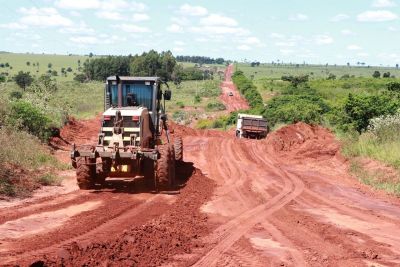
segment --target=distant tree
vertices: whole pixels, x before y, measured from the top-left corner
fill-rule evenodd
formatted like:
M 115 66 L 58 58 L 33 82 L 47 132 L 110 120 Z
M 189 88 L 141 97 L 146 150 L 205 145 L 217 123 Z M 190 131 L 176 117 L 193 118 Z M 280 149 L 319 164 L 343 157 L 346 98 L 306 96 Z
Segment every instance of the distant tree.
M 27 66 L 30 66 L 31 63 L 28 61 L 26 63 Z
M 291 83 L 293 87 L 297 88 L 298 86 L 299 85 L 308 82 L 309 78 L 308 74 L 303 76 L 282 76 L 282 78 L 280 78 L 284 81 L 287 81 Z
M 335 80 L 336 79 L 336 75 L 335 75 L 332 73 L 330 73 L 327 78 L 327 80 Z
M 5 65 L 5 67 L 10 67 L 9 63 L 7 62 L 3 65 Z
M 18 86 L 24 90 L 25 92 L 26 87 L 31 85 L 33 81 L 33 77 L 31 76 L 29 72 L 27 72 L 19 71 L 19 72 L 14 78 L 14 79 Z
M 382 77 L 385 78 L 390 78 L 391 76 L 390 72 L 386 72 L 384 73 L 383 73 Z
M 82 83 L 84 83 L 86 81 L 86 77 L 85 75 L 81 73 L 82 74 L 76 74 L 74 78 L 73 77 L 74 81 L 76 81 Z
M 72 72 L 72 68 L 70 67 L 69 67 L 65 70 L 68 72 Z
M 349 74 L 345 74 L 343 75 L 342 75 L 340 79 L 349 79 L 350 77 L 350 75 Z
M 58 72 L 55 70 L 54 69 L 51 73 L 52 76 L 58 76 Z
M 77 63 L 78 61 L 78 66 L 80 66 L 81 62 L 79 58 L 78 60 Z
M 0 76 L 0 83 L 3 82 L 7 81 L 6 80 L 6 77 L 2 74 Z
M 350 67 L 350 63 L 348 61 L 347 66 Z
M 64 74 L 66 73 L 66 70 L 63 66 L 61 69 L 61 73 Z
M 399 64 L 396 64 L 396 68 L 398 69 L 399 68 Z
M 52 67 L 52 63 L 48 63 L 48 68 L 51 69 Z
M 372 76 L 374 78 L 380 78 L 381 77 L 381 73 L 380 72 L 376 70 L 376 72 L 375 70 Z
M 90 59 L 91 58 L 93 57 L 93 53 L 91 51 L 89 54 Z
M 5 67 L 5 64 L 4 63 L 0 63 L 0 67 L 3 68 Z

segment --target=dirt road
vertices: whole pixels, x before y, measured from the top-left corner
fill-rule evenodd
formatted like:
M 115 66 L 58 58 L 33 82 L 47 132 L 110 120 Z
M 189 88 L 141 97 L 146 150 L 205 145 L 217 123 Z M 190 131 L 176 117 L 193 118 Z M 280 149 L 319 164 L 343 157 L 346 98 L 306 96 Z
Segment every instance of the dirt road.
M 35 262 L 39 265 L 94 266 L 156 266 L 160 265 L 181 266 L 400 266 L 400 199 L 374 191 L 360 183 L 348 174 L 349 165 L 339 153 L 339 145 L 328 130 L 300 123 L 285 127 L 273 133 L 265 140 L 238 140 L 229 132 L 203 131 L 175 125 L 175 133 L 184 136 L 184 163 L 179 169 L 180 195 L 150 194 L 141 181 L 118 180 L 110 181 L 103 190 L 78 191 L 73 183 L 73 170 L 64 171 L 71 189 L 32 199 L 27 202 L 16 202 L 0 208 L 0 265 L 15 264 L 28 265 Z M 72 142 L 92 142 L 96 137 L 96 131 L 91 130 L 99 120 L 72 122 L 61 133 L 65 140 L 52 140 L 60 159 L 68 160 L 68 144 Z M 93 137 L 87 139 L 86 134 Z
M 249 108 L 248 104 L 244 98 L 241 95 L 233 83 L 231 77 L 233 73 L 233 68 L 234 68 L 233 64 L 230 64 L 226 69 L 225 74 L 225 78 L 221 85 L 222 95 L 219 97 L 221 101 L 226 107 L 227 111 L 230 112 L 238 110 L 244 110 Z M 232 95 L 231 96 L 228 94 L 232 93 Z

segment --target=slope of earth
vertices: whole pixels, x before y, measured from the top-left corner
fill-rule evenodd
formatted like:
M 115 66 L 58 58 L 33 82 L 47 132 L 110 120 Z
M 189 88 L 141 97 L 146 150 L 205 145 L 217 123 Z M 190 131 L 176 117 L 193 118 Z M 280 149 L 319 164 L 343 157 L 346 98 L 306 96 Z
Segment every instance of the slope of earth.
M 226 106 L 227 112 L 237 111 L 238 110 L 244 110 L 249 109 L 249 106 L 247 102 L 241 95 L 234 84 L 233 83 L 231 77 L 233 73 L 234 64 L 231 64 L 226 68 L 224 81 L 222 82 L 221 87 L 222 92 L 219 98 L 224 105 Z M 229 96 L 230 93 L 232 93 L 232 96 Z

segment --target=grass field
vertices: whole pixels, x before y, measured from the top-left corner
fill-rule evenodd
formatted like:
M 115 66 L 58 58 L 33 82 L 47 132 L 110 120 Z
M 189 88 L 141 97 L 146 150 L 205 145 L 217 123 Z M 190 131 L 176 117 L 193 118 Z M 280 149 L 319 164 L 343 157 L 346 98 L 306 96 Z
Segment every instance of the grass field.
M 6 67 L 0 68 L 0 73 L 9 73 L 9 77 L 14 75 L 21 71 L 29 71 L 32 75 L 39 76 L 46 73 L 49 70 L 48 65 L 50 62 L 52 65 L 51 70 L 54 70 L 58 72 L 57 80 L 64 81 L 70 81 L 74 78 L 74 73 L 78 73 L 78 59 L 82 67 L 85 60 L 90 57 L 84 56 L 77 56 L 42 54 L 28 54 L 6 53 L 0 53 L 0 64 L 3 63 L 4 64 L 8 63 L 11 67 Z M 61 75 L 61 69 L 63 68 L 68 69 L 69 66 L 73 71 L 67 73 L 66 77 Z M 26 65 L 28 61 L 30 64 Z
M 235 64 L 235 69 L 243 71 L 248 78 L 253 76 L 254 80 L 269 78 L 270 79 L 279 79 L 285 75 L 291 75 L 295 76 L 304 75 L 309 75 L 310 79 L 314 79 L 327 78 L 330 73 L 334 74 L 339 78 L 346 74 L 353 75 L 356 77 L 372 77 L 373 71 L 378 70 L 382 74 L 385 72 L 389 72 L 396 77 L 400 77 L 400 69 L 385 67 L 378 67 L 370 66 L 372 67 L 352 66 L 338 66 L 330 65 L 326 66 L 320 65 L 305 65 L 307 66 L 299 65 L 297 68 L 296 65 L 282 65 L 262 64 L 257 67 L 251 67 L 250 64 L 240 63 Z

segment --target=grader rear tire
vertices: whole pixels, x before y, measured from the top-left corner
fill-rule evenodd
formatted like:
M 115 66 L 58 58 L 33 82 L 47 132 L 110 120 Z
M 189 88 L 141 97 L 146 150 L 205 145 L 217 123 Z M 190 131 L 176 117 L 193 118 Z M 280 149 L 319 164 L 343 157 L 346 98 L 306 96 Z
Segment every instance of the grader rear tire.
M 94 183 L 96 172 L 96 165 L 94 165 L 95 161 L 90 159 L 85 158 L 81 158 L 78 163 L 76 171 L 77 181 L 79 188 L 83 190 L 88 190 L 93 188 L 94 187 Z
M 183 142 L 181 137 L 176 137 L 174 141 L 174 142 L 175 160 L 179 162 L 183 161 Z
M 175 186 L 176 172 L 176 156 L 175 152 L 174 145 L 170 144 L 169 147 L 170 155 L 169 160 L 170 158 L 170 165 L 169 163 L 170 168 L 169 177 L 169 187 L 172 188 Z

